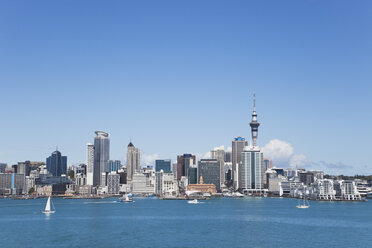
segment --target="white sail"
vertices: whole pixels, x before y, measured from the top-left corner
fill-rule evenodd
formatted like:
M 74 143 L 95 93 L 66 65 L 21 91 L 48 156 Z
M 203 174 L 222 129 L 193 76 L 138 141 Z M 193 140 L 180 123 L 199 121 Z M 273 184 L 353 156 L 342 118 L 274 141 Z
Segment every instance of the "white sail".
M 50 212 L 51 208 L 50 207 L 50 197 L 49 195 L 45 209 L 45 212 Z

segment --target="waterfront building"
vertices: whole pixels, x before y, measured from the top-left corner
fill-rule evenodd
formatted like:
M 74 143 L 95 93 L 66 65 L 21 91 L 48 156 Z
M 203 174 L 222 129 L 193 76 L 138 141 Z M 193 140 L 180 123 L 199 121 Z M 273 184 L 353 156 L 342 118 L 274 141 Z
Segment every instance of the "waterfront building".
M 348 180 L 340 180 L 339 182 L 341 190 L 341 199 L 344 200 L 361 200 L 361 196 L 357 189 L 357 187 L 354 181 Z
M 26 189 L 25 179 L 25 175 L 23 174 L 9 173 L 3 174 L 5 173 L 1 173 L 0 176 L 0 195 L 11 195 L 9 194 L 17 195 L 24 194 Z
M 78 186 L 86 185 L 87 183 L 87 178 L 85 174 L 83 173 L 76 173 L 74 177 L 75 185 Z
M 281 181 L 283 182 L 279 182 L 279 196 L 290 196 L 292 192 L 293 195 L 293 192 L 301 188 L 304 188 L 304 184 L 302 182 L 296 181 Z
M 177 179 L 180 180 L 181 180 L 182 175 L 183 176 L 187 178 L 188 178 L 189 168 L 191 165 L 195 165 L 196 163 L 196 156 L 191 154 L 184 154 L 182 155 L 177 156 Z
M 117 171 L 121 169 L 121 164 L 120 160 L 109 160 L 109 170 L 110 172 Z
M 127 150 L 127 180 L 129 181 L 133 180 L 133 177 L 137 170 L 140 170 L 140 152 L 138 148 L 136 148 L 131 141 L 128 145 Z
M 215 159 L 220 162 L 220 183 L 222 187 L 225 183 L 225 153 L 224 146 L 222 146 L 220 147 L 214 148 L 211 152 L 211 158 L 214 159 Z
M 107 176 L 107 182 L 108 194 L 119 194 L 120 186 L 120 175 L 115 171 L 111 171 Z
M 110 158 L 110 141 L 109 134 L 105 132 L 101 131 L 97 131 L 95 132 L 96 136 L 94 139 L 94 153 L 93 174 L 93 186 L 105 185 L 105 182 L 101 182 L 101 177 L 102 173 L 108 172 L 108 162 Z
M 57 176 L 66 175 L 67 173 L 67 156 L 63 156 L 60 154 L 62 153 L 57 150 L 56 149 L 46 160 L 46 167 L 48 172 L 52 174 L 52 176 Z M 17 165 L 17 169 L 18 171 L 18 167 Z
M 198 179 L 203 178 L 204 183 L 207 184 L 214 184 L 216 187 L 217 192 L 220 192 L 221 188 L 220 179 L 220 172 L 221 162 L 215 159 L 201 159 L 198 163 Z M 200 185 L 200 180 L 199 183 Z
M 187 191 L 192 192 L 210 193 L 212 195 L 216 194 L 217 192 L 216 185 L 214 184 L 204 184 L 204 181 L 202 175 L 199 179 L 199 183 L 197 184 L 189 184 L 187 187 Z
M 144 194 L 152 194 L 155 192 L 155 188 L 154 181 L 156 180 L 151 178 L 152 175 L 149 173 L 136 173 L 133 175 L 131 187 L 132 193 L 137 194 L 137 193 Z
M 318 199 L 321 200 L 334 200 L 336 197 L 336 192 L 334 189 L 333 184 L 333 180 L 327 179 L 320 179 L 316 180 L 312 185 L 312 198 Z
M 268 192 L 272 194 L 273 195 L 280 195 L 280 184 L 283 182 L 288 182 L 287 178 L 280 176 L 278 177 L 269 177 L 268 180 L 267 185 L 268 183 Z M 290 193 L 289 191 L 288 193 Z
M 161 197 L 177 196 L 178 194 L 178 185 L 177 181 L 174 177 L 173 173 L 167 173 L 162 170 L 155 172 L 155 194 Z
M 86 156 L 87 174 L 86 172 L 87 178 L 86 176 L 87 181 L 87 185 L 93 185 L 94 171 L 94 145 L 91 143 L 87 143 L 86 146 Z
M 242 161 L 240 183 L 240 187 L 244 193 L 262 193 L 264 188 L 263 157 L 263 153 L 261 153 L 259 147 L 253 146 L 247 146 L 242 153 Z
M 162 169 L 164 172 L 165 173 L 172 173 L 171 166 L 171 160 L 169 159 L 165 159 L 167 160 L 156 160 L 155 163 L 155 170 L 156 172 L 160 172 Z
M 244 147 L 248 145 L 247 141 L 245 141 L 245 138 L 240 137 L 236 137 L 232 142 L 232 169 L 233 187 L 236 189 L 240 188 L 239 187 L 239 175 L 238 177 L 239 172 L 239 168 L 241 164 L 242 159 L 241 158 L 242 153 L 244 149 Z

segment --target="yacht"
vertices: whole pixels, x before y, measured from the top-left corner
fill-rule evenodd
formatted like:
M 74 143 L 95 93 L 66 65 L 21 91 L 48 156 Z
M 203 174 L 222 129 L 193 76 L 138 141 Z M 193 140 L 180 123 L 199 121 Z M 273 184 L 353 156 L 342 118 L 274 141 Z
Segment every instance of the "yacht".
M 49 195 L 44 211 L 41 212 L 43 213 L 48 214 L 52 213 L 55 213 L 55 208 L 53 202 L 52 203 L 51 198 Z M 53 209 L 52 211 L 51 207 L 52 205 Z
M 122 202 L 132 202 L 134 201 L 130 198 L 129 197 L 127 194 L 126 195 L 118 199 Z
M 189 200 L 188 203 L 191 204 L 199 204 L 200 202 L 196 199 L 192 200 Z
M 310 206 L 306 199 L 305 200 L 305 196 L 304 195 L 302 203 L 300 199 L 299 198 L 298 205 L 295 207 L 302 209 L 306 209 L 310 207 Z

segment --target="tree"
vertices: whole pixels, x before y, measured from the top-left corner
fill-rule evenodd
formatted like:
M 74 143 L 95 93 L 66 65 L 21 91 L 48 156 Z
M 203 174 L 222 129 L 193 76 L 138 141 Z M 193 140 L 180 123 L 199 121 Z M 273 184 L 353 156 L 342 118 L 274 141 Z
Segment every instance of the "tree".
M 28 194 L 31 195 L 34 191 L 35 193 L 35 191 L 34 187 L 33 187 L 29 189 Z

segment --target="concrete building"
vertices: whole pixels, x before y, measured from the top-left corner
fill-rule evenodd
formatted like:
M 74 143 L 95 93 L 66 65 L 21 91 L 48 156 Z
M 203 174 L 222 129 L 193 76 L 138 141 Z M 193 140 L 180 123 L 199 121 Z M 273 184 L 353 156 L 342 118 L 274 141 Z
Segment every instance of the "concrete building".
M 340 180 L 339 182 L 341 190 L 341 199 L 344 200 L 361 200 L 361 198 L 360 194 L 357 189 L 357 186 L 354 181 L 348 180 Z
M 162 170 L 158 172 L 155 172 L 155 194 L 161 197 L 177 196 L 179 191 L 178 189 L 178 185 L 177 181 L 174 177 L 173 173 L 166 173 Z
M 264 182 L 263 159 L 263 153 L 261 153 L 259 148 L 255 146 L 246 146 L 242 154 L 242 163 L 240 176 L 240 187 L 244 193 L 249 194 L 249 193 L 253 194 L 256 193 L 260 194 L 263 193 L 264 187 Z
M 335 200 L 336 198 L 336 192 L 334 189 L 333 184 L 333 180 L 327 179 L 320 179 L 315 181 L 312 185 L 312 198 L 322 200 Z
M 119 194 L 120 186 L 120 176 L 117 172 L 113 171 L 107 175 L 107 182 L 108 194 Z
M 108 164 L 108 162 L 110 158 L 110 141 L 109 134 L 105 132 L 99 131 L 95 131 L 96 136 L 94 139 L 94 155 L 93 176 L 93 186 L 99 186 L 99 185 L 103 186 L 106 184 L 103 182 L 101 182 L 101 177 L 102 173 L 105 173 L 109 171 Z
M 187 191 L 191 192 L 195 192 L 208 193 L 212 195 L 216 194 L 217 191 L 216 186 L 215 184 L 204 184 L 203 176 L 199 178 L 199 183 L 197 184 L 189 184 L 187 187 Z
M 63 156 L 60 154 L 62 153 L 57 150 L 56 149 L 46 160 L 46 167 L 49 173 L 50 173 L 54 176 L 59 176 L 68 174 L 67 173 L 67 156 Z M 18 171 L 18 167 L 17 165 L 17 169 Z
M 197 184 L 198 180 L 198 170 L 197 166 L 191 165 L 189 168 L 189 172 L 188 183 L 191 184 Z
M 196 156 L 191 154 L 185 154 L 177 156 L 177 179 L 180 180 L 181 180 L 182 175 L 183 176 L 187 178 L 188 178 L 189 168 L 192 165 L 196 165 Z
M 87 143 L 86 146 L 86 159 L 87 171 L 86 175 L 87 185 L 93 185 L 94 171 L 94 145 L 91 143 Z
M 153 194 L 155 191 L 155 187 L 154 182 L 155 180 L 150 177 L 153 176 L 149 173 L 143 174 L 145 173 L 135 173 L 133 176 L 131 185 L 132 193 L 137 194 L 137 193 L 142 194 Z
M 232 169 L 233 187 L 236 189 L 240 188 L 239 187 L 239 168 L 241 164 L 242 158 L 241 160 L 241 155 L 244 149 L 244 147 L 248 145 L 247 141 L 245 141 L 245 138 L 240 137 L 236 137 L 232 142 Z
M 160 172 L 162 169 L 164 173 L 172 173 L 171 162 L 170 158 L 165 160 L 156 160 L 155 163 L 155 170 L 156 172 Z
M 109 160 L 109 172 L 118 171 L 120 170 L 122 166 L 120 160 Z
M 217 147 L 212 150 L 211 153 L 211 158 L 214 159 L 215 159 L 220 162 L 220 182 L 221 186 L 224 186 L 225 182 L 225 153 L 224 146 L 220 146 L 222 147 Z
M 221 166 L 221 162 L 215 159 L 203 159 L 198 162 L 198 175 L 199 181 L 201 177 L 202 178 L 205 184 L 214 184 L 216 187 L 217 192 L 220 192 L 221 188 L 220 177 Z M 200 185 L 200 180 L 199 183 Z
M 140 152 L 138 148 L 136 148 L 131 141 L 128 145 L 127 150 L 127 180 L 129 181 L 133 180 L 133 177 L 136 172 L 136 171 L 140 170 Z
M 7 166 L 7 164 L 5 163 L 0 163 L 0 173 L 5 173 Z

